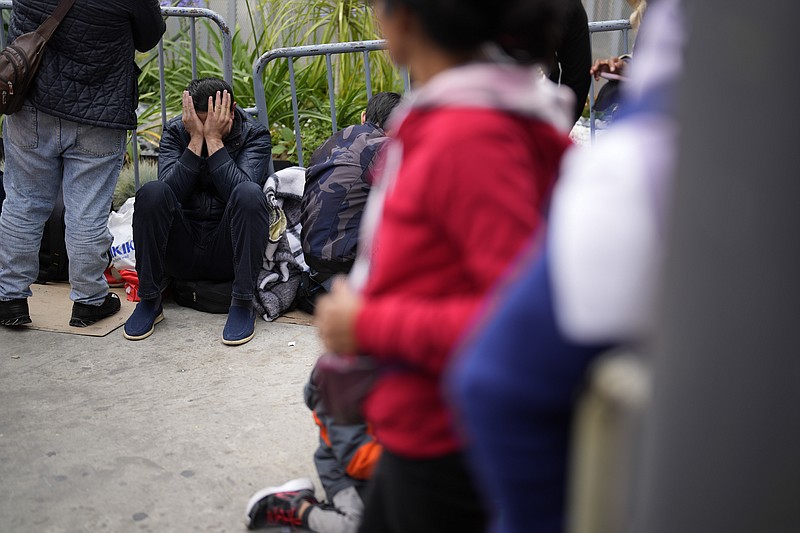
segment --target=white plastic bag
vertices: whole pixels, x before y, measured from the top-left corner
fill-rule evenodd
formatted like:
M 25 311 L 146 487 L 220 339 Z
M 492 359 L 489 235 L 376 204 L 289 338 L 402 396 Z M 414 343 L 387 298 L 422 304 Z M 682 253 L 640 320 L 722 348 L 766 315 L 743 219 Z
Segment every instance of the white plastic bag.
M 131 197 L 115 212 L 111 212 L 109 216 L 108 227 L 113 237 L 113 242 L 111 248 L 111 253 L 112 265 L 119 270 L 126 269 L 134 269 L 136 264 L 132 225 L 135 198 Z

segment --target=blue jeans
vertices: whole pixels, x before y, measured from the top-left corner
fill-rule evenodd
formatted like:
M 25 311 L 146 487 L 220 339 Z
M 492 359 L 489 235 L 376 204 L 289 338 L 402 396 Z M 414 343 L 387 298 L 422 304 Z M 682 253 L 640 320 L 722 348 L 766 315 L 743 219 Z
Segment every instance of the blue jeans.
M 66 244 L 69 259 L 70 297 L 73 301 L 98 306 L 109 292 L 103 274 L 108 262 L 108 253 L 112 238 L 107 226 L 113 191 L 122 165 L 126 138 L 126 131 L 75 123 L 42 112 L 27 104 L 20 111 L 5 118 L 4 133 L 6 155 L 4 184 L 7 196 L 0 217 L 0 300 L 31 297 L 30 286 L 38 275 L 38 255 L 44 227 L 51 213 L 60 188 L 62 188 L 65 208 Z

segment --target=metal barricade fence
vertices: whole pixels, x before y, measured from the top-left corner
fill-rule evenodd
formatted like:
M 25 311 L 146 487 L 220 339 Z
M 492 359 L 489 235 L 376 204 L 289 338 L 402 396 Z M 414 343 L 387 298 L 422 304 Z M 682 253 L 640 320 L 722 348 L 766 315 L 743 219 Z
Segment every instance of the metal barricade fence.
M 222 39 L 222 69 L 223 77 L 228 83 L 232 83 L 232 32 L 226 21 L 217 13 L 211 10 L 203 8 L 173 7 L 161 7 L 163 17 L 177 17 L 189 19 L 189 33 L 191 44 L 191 56 L 192 78 L 197 78 L 197 54 L 198 50 L 196 29 L 197 19 L 204 18 L 214 23 L 219 29 Z M 162 126 L 166 124 L 167 116 L 165 77 L 165 63 L 164 38 L 158 43 L 159 84 L 160 96 L 161 118 Z M 133 130 L 130 141 L 133 154 L 132 161 L 134 169 L 134 182 L 137 190 L 139 186 L 139 166 L 138 139 L 137 130 Z M 5 44 L 6 40 L 5 28 L 6 18 L 3 13 L 12 9 L 13 2 L 9 0 L 0 0 L 0 43 Z
M 336 118 L 335 91 L 332 63 L 333 55 L 363 53 L 367 98 L 372 97 L 370 52 L 386 50 L 386 40 L 372 40 L 353 42 L 280 48 L 266 52 L 255 61 L 253 68 L 253 80 L 257 107 L 244 110 L 257 116 L 259 121 L 269 129 L 269 111 L 267 107 L 263 78 L 264 69 L 273 61 L 283 58 L 288 59 L 288 67 L 298 164 L 303 166 L 304 162 L 294 64 L 296 58 L 325 56 L 332 129 L 333 134 L 339 129 Z M 232 31 L 224 19 L 216 12 L 203 8 L 162 7 L 162 14 L 166 17 L 181 17 L 189 19 L 189 33 L 191 44 L 192 77 L 197 78 L 197 49 L 196 24 L 198 17 L 207 19 L 218 25 L 222 38 L 222 65 L 223 79 L 232 83 Z M 631 28 L 628 20 L 589 22 L 590 34 L 618 31 L 622 32 L 625 54 L 629 49 L 629 32 Z M 164 42 L 162 38 L 158 46 L 159 82 L 162 127 L 167 122 L 165 75 L 165 61 Z M 138 135 L 135 129 L 131 136 L 135 187 L 139 188 L 139 170 Z M 0 42 L 5 43 L 4 12 L 12 8 L 12 0 L 0 0 Z M 591 139 L 595 139 L 595 84 L 593 79 L 590 94 L 590 111 Z M 407 70 L 400 69 L 406 91 L 410 90 L 410 78 Z
M 298 162 L 299 166 L 304 166 L 303 149 L 300 128 L 299 111 L 295 75 L 294 60 L 299 58 L 325 56 L 332 129 L 332 134 L 338 130 L 335 101 L 335 90 L 332 65 L 332 56 L 337 55 L 359 53 L 363 54 L 367 99 L 371 98 L 372 94 L 370 52 L 386 50 L 387 46 L 385 40 L 371 40 L 352 42 L 304 46 L 273 49 L 265 53 L 256 60 L 253 67 L 253 79 L 256 102 L 256 108 L 245 110 L 257 115 L 259 121 L 269 129 L 269 117 L 263 80 L 263 71 L 269 63 L 277 59 L 284 58 L 288 59 L 288 67 Z M 402 68 L 401 74 L 407 92 L 410 88 L 410 78 L 407 70 Z
M 304 166 L 303 148 L 300 130 L 300 124 L 294 61 L 299 58 L 325 56 L 332 129 L 334 134 L 338 129 L 336 117 L 335 92 L 332 64 L 332 56 L 337 55 L 363 53 L 367 98 L 372 96 L 369 52 L 387 50 L 386 40 L 372 40 L 341 43 L 281 48 L 271 50 L 263 54 L 253 64 L 253 78 L 256 107 L 244 110 L 257 116 L 259 121 L 268 128 L 270 127 L 263 77 L 264 71 L 268 64 L 278 59 L 288 59 L 288 67 L 298 164 Z M 629 20 L 614 20 L 588 23 L 590 34 L 618 31 L 623 32 L 624 54 L 629 52 L 629 34 L 631 27 Z M 595 85 L 592 79 L 590 95 L 590 116 L 592 140 L 595 135 L 595 115 L 594 111 L 595 95 Z M 404 69 L 400 72 L 407 92 L 410 87 L 410 81 L 408 71 Z

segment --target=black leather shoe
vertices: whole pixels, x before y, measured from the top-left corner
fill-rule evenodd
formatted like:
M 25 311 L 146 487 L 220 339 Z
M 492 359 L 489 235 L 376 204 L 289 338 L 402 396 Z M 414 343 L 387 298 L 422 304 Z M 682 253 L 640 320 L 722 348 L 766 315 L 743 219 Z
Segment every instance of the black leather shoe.
M 118 296 L 114 293 L 108 293 L 102 304 L 98 306 L 91 305 L 75 302 L 73 306 L 71 319 L 69 325 L 75 327 L 87 327 L 102 319 L 106 318 L 118 312 L 121 308 L 121 304 Z
M 21 298 L 4 301 L 0 301 L 0 324 L 6 326 L 12 327 L 21 326 L 32 322 L 30 317 L 27 298 Z

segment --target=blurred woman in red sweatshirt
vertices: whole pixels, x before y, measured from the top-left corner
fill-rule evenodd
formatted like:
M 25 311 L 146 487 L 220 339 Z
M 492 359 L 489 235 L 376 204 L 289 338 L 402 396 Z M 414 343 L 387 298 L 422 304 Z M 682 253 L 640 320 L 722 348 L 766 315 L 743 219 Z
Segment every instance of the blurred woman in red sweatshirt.
M 364 412 L 384 450 L 367 499 L 362 532 L 484 531 L 485 512 L 462 459 L 463 448 L 442 393 L 441 376 L 452 355 L 452 351 L 487 294 L 542 223 L 547 202 L 568 138 L 573 103 L 570 90 L 560 89 L 544 78 L 547 67 L 538 61 L 552 56 L 561 23 L 561 2 L 551 0 L 376 0 L 372 3 L 395 62 L 409 67 L 416 84 L 412 95 L 393 115 L 388 128 L 395 137 L 386 150 L 382 173 L 376 178 L 362 225 L 359 258 L 347 282 L 340 281 L 317 308 L 317 322 L 325 347 L 333 353 L 369 355 L 385 368 L 364 404 Z

